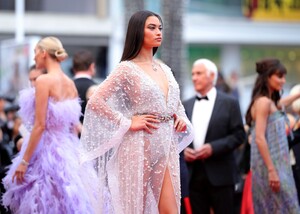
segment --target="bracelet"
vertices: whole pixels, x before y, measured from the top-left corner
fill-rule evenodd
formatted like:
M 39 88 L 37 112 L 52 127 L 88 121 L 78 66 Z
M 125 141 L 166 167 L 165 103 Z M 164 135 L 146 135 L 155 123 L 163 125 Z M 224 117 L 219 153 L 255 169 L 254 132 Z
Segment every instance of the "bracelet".
M 28 166 L 30 164 L 28 162 L 23 159 L 22 158 L 21 164 L 25 166 Z

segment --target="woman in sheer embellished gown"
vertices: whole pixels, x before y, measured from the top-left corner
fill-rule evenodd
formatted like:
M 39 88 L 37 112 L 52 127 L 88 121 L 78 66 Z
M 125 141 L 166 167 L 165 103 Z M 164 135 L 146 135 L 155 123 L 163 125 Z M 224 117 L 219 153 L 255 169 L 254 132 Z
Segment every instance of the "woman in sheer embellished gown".
M 252 94 L 252 99 L 246 115 L 246 122 L 251 128 L 251 160 L 252 194 L 254 213 L 265 214 L 281 214 L 286 213 L 295 214 L 300 213 L 295 184 L 289 159 L 289 152 L 285 126 L 285 120 L 286 116 L 284 112 L 284 108 L 300 97 L 300 91 L 296 94 L 281 98 L 280 93 L 285 82 L 286 68 L 276 59 L 265 59 L 256 63 L 256 70 L 258 74 Z
M 102 213 L 129 214 L 179 213 L 180 207 L 180 189 L 179 152 L 183 149 L 192 141 L 193 133 L 191 125 L 187 118 L 180 100 L 180 94 L 179 87 L 169 67 L 158 60 L 152 58 L 162 41 L 162 19 L 156 14 L 149 11 L 140 11 L 132 15 L 129 21 L 123 54 L 121 61 L 114 70 L 96 90 L 90 99 L 86 109 L 81 138 L 81 142 L 84 146 L 81 158 L 82 163 L 92 161 L 99 172 L 97 182 L 100 186 L 99 207 Z
M 24 140 L 20 152 L 14 159 L 6 176 L 3 181 L 6 191 L 2 198 L 2 202 L 5 206 L 10 208 L 13 213 L 22 214 L 31 214 L 35 213 L 42 214 L 49 213 L 58 214 L 62 213 L 67 214 L 96 213 L 93 209 L 91 197 L 85 190 L 89 187 L 84 185 L 88 184 L 95 187 L 93 182 L 95 178 L 96 174 L 92 164 L 88 164 L 84 165 L 84 172 L 81 168 L 78 156 L 79 152 L 79 140 L 74 130 L 75 126 L 79 124 L 79 120 L 81 109 L 76 89 L 72 80 L 67 77 L 61 69 L 60 64 L 67 56 L 67 54 L 59 40 L 54 37 L 47 37 L 40 40 L 36 46 L 35 51 L 35 61 L 38 69 L 46 69 L 47 73 L 38 77 L 35 82 L 35 87 L 22 90 L 19 97 L 20 109 L 20 113 L 23 123 L 29 131 L 28 136 L 23 136 Z M 96 193 L 89 191 L 96 198 Z

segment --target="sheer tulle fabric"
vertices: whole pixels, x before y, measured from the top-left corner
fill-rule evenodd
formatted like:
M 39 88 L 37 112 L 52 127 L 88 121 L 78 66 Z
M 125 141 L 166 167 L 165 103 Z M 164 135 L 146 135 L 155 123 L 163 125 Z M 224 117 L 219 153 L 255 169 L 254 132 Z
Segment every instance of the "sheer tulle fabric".
M 81 159 L 82 163 L 92 161 L 98 172 L 98 182 L 100 190 L 99 207 L 102 213 L 115 213 L 119 214 L 136 213 L 158 213 L 158 206 L 164 174 L 167 166 L 169 170 L 179 211 L 180 200 L 179 152 L 191 142 L 193 137 L 192 128 L 180 100 L 179 88 L 169 67 L 164 64 L 160 64 L 168 80 L 169 86 L 168 97 L 164 95 L 160 87 L 137 65 L 129 61 L 123 61 L 117 67 L 99 87 L 90 99 L 86 109 L 81 141 L 83 148 Z M 149 134 L 144 131 L 130 132 L 131 116 L 141 114 L 152 114 L 162 116 L 172 116 L 174 113 L 185 120 L 188 126 L 187 131 L 180 133 L 175 132 L 173 119 L 166 121 L 160 121 L 158 130 L 153 130 L 153 134 Z

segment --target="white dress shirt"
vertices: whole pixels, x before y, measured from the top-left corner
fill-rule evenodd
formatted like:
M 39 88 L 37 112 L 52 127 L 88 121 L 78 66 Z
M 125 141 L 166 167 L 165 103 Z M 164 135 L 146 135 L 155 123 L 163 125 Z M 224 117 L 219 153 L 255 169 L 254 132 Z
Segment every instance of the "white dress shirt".
M 84 78 L 92 79 L 92 78 L 89 74 L 81 73 L 77 73 L 79 74 L 75 74 L 75 77 L 74 75 L 73 79 Z
M 194 139 L 193 143 L 194 149 L 199 149 L 204 143 L 208 127 L 212 113 L 216 97 L 217 92 L 215 87 L 213 87 L 206 95 L 208 98 L 208 100 L 203 99 L 201 100 L 195 100 L 194 106 L 192 114 L 192 123 L 195 131 L 194 135 Z M 202 97 L 203 95 L 197 93 L 197 97 L 198 96 Z

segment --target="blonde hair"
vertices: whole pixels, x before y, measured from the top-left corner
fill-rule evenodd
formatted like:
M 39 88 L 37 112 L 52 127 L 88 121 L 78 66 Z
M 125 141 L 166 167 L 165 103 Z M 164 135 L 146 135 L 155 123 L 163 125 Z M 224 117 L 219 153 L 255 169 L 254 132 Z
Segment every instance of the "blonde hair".
M 63 47 L 63 46 L 61 42 L 58 38 L 54 37 L 45 37 L 38 42 L 37 46 L 44 50 L 54 59 L 55 59 L 60 62 L 64 60 L 69 56 Z

